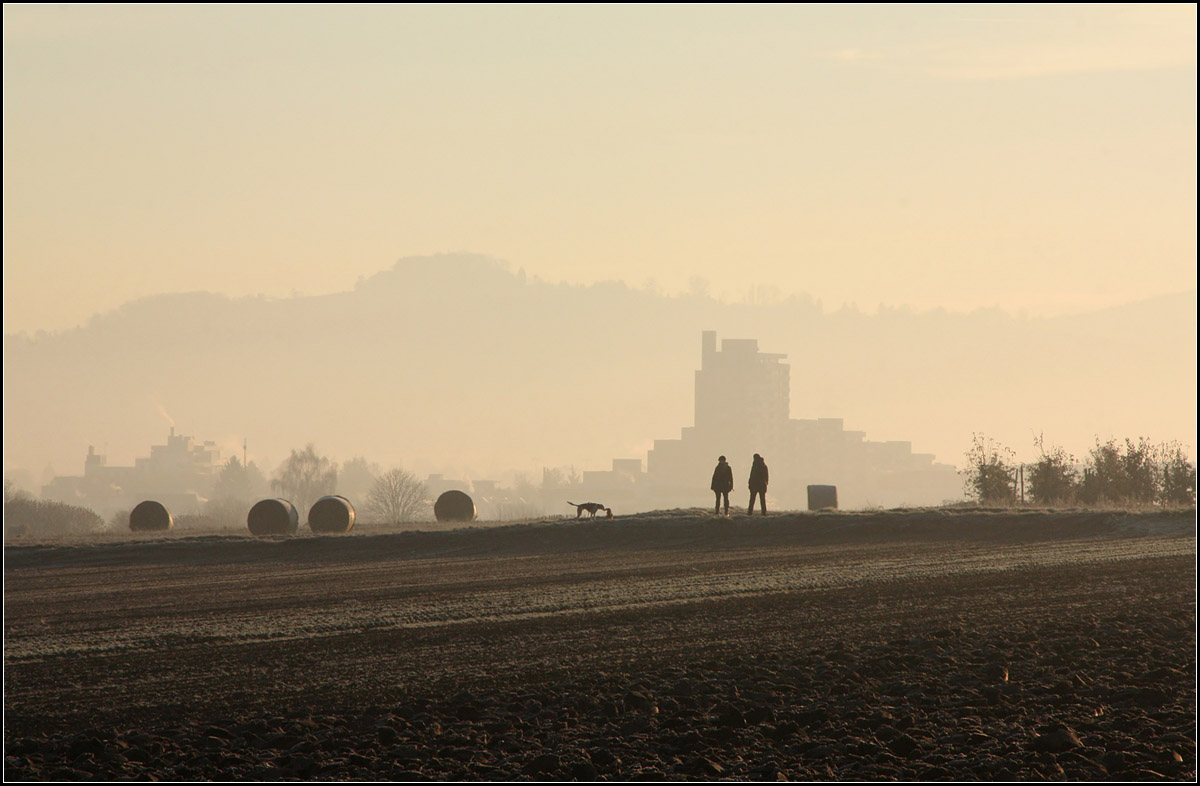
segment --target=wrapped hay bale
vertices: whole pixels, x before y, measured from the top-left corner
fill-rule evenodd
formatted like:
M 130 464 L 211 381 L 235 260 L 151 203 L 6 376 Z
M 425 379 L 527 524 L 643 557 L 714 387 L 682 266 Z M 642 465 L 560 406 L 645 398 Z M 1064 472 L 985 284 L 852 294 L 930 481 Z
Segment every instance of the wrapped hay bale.
M 131 531 L 167 531 L 172 529 L 174 521 L 172 515 L 163 504 L 152 500 L 146 500 L 135 506 L 129 515 L 129 525 Z
M 321 498 L 313 505 L 308 514 L 308 525 L 314 533 L 346 533 L 353 527 L 356 515 L 355 509 L 348 499 L 340 495 L 329 495 Z
M 833 485 L 807 485 L 808 501 L 808 510 L 831 509 L 837 509 L 837 488 Z
M 293 534 L 297 531 L 299 524 L 298 514 L 295 508 L 287 499 L 262 499 L 250 509 L 247 519 L 249 529 L 252 535 L 282 535 Z
M 465 493 L 457 490 L 449 490 L 440 495 L 436 501 L 434 507 L 435 518 L 439 521 L 472 521 L 476 518 L 477 510 L 471 497 Z

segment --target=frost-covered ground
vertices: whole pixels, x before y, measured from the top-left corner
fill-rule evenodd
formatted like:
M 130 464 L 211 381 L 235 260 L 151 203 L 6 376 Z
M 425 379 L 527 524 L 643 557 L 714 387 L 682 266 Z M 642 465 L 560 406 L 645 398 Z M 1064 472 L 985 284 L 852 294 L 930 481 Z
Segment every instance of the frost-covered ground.
M 1195 514 L 938 510 L 716 518 L 699 511 L 667 511 L 595 522 L 555 521 L 443 531 L 261 539 L 235 535 L 145 537 L 5 548 L 5 775 L 24 778 L 140 777 L 193 778 L 698 778 L 1177 778 L 1195 774 Z

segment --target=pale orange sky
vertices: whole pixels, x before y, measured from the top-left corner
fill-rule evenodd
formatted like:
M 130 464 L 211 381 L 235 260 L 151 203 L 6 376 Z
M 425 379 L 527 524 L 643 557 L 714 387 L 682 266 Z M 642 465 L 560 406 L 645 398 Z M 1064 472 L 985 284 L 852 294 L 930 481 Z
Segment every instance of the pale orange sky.
M 832 309 L 848 303 L 965 310 L 991 306 L 1043 315 L 1075 312 L 1196 287 L 1196 11 L 1194 5 L 744 6 L 4 6 L 4 331 L 62 330 L 141 295 L 190 290 L 281 296 L 341 291 L 404 256 L 462 249 L 488 254 L 550 281 L 621 280 L 680 292 L 704 278 L 712 294 L 739 301 L 753 283 L 811 295 Z

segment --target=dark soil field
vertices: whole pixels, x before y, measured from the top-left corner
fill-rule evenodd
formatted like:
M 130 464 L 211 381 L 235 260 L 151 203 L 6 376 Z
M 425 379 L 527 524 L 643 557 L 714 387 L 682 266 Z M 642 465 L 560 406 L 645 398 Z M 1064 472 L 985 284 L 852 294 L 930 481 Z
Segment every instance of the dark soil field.
M 720 519 L 690 509 L 591 522 L 560 521 L 448 531 L 270 538 L 220 535 L 6 546 L 4 573 L 4 775 L 6 780 L 413 780 L 1196 780 L 1196 513 L 1037 512 L 940 509 Z

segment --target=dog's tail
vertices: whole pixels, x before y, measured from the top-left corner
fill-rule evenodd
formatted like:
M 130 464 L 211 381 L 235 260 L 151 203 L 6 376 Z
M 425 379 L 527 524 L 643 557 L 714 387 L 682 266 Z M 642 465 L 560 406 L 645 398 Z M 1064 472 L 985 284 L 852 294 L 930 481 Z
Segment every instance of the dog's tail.
M 573 506 L 578 506 L 577 503 L 572 503 L 574 502 L 567 501 L 567 504 Z

